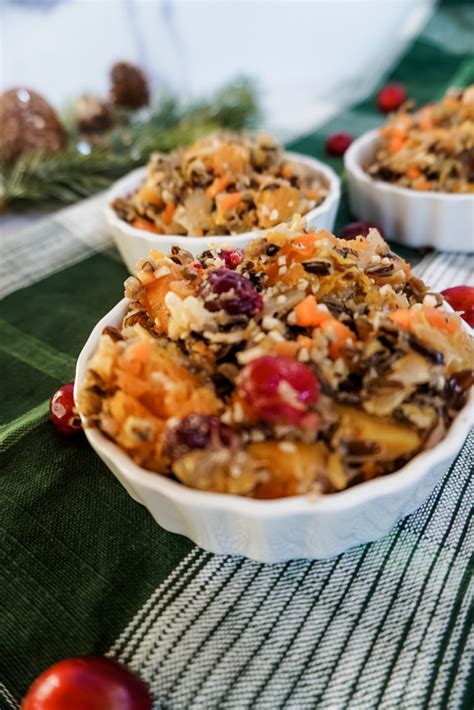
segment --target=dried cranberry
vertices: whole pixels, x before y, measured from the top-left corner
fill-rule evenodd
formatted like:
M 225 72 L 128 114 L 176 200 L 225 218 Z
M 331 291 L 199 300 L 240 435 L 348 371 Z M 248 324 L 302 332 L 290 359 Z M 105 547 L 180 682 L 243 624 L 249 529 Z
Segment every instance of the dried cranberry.
M 289 357 L 269 355 L 265 355 L 252 361 L 242 370 L 239 388 L 239 393 L 248 403 L 256 415 L 262 419 L 270 422 L 295 424 L 300 423 L 308 414 L 308 407 L 316 402 L 319 395 L 319 384 L 315 375 L 309 367 Z
M 377 98 L 377 103 L 381 112 L 388 113 L 396 110 L 406 101 L 406 92 L 403 86 L 399 84 L 388 84 L 379 91 Z
M 80 418 L 76 409 L 73 395 L 74 383 L 68 383 L 59 388 L 52 398 L 50 404 L 50 419 L 58 431 L 65 435 L 69 435 L 74 434 L 81 430 L 81 423 Z
M 219 250 L 218 254 L 219 258 L 223 260 L 227 268 L 233 270 L 243 261 L 244 255 L 243 251 L 240 249 L 228 250 Z
M 456 311 L 462 312 L 461 317 L 472 327 L 474 327 L 474 287 L 466 286 L 458 286 L 456 287 L 449 288 L 441 292 L 448 304 Z
M 341 229 L 339 236 L 344 239 L 349 240 L 354 239 L 358 236 L 368 236 L 369 230 L 373 228 L 378 230 L 383 238 L 384 234 L 382 228 L 374 223 L 363 221 L 357 221 L 348 224 Z
M 201 287 L 201 295 L 208 310 L 214 312 L 222 309 L 230 315 L 241 315 L 252 316 L 263 309 L 263 299 L 249 279 L 237 272 L 222 267 L 208 273 L 208 277 Z
M 176 426 L 167 430 L 165 440 L 165 449 L 168 456 L 172 459 L 178 458 L 195 449 L 200 449 L 226 447 L 236 447 L 239 441 L 238 434 L 216 417 L 199 414 L 190 414 L 179 422 Z
M 326 142 L 326 149 L 328 153 L 333 156 L 342 156 L 346 151 L 351 144 L 353 140 L 353 136 L 349 133 L 339 132 L 340 133 L 335 133 L 329 136 Z

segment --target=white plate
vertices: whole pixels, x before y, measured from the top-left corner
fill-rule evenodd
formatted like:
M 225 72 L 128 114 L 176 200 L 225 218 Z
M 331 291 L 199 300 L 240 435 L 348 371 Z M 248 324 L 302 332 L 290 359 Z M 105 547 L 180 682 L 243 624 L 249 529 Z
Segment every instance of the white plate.
M 219 246 L 243 247 L 257 235 L 262 234 L 266 230 L 256 230 L 242 234 L 205 237 L 197 237 L 177 235 L 158 235 L 133 227 L 119 217 L 110 205 L 115 199 L 126 196 L 136 191 L 146 177 L 146 168 L 142 167 L 132 172 L 115 183 L 108 193 L 105 211 L 106 219 L 122 257 L 130 272 L 134 272 L 137 262 L 148 254 L 152 248 L 167 254 L 171 251 L 171 246 L 178 245 L 197 255 L 214 245 Z M 328 166 L 314 158 L 296 153 L 286 153 L 285 158 L 303 164 L 322 176 L 329 187 L 329 193 L 323 203 L 305 215 L 308 227 L 332 231 L 340 199 L 340 180 L 334 171 Z
M 136 465 L 121 448 L 108 439 L 96 428 L 86 428 L 85 433 L 92 447 L 133 498 L 144 505 L 159 524 L 167 530 L 184 535 L 206 550 L 215 553 L 242 555 L 263 562 L 279 562 L 297 558 L 319 559 L 336 555 L 355 545 L 375 540 L 387 534 L 397 521 L 417 509 L 429 496 L 460 449 L 472 425 L 474 398 L 472 393 L 469 401 L 453 422 L 445 438 L 430 450 L 422 452 L 397 472 L 357 485 L 344 491 L 314 499 L 309 496 L 298 496 L 275 500 L 257 500 L 233 495 L 204 492 L 189 488 L 163 475 L 152 473 Z M 95 326 L 78 359 L 75 378 L 75 395 L 86 374 L 89 360 L 96 350 L 103 330 L 106 326 L 120 327 L 129 303 L 124 298 Z
M 474 252 L 474 195 L 418 191 L 374 179 L 366 173 L 366 168 L 374 158 L 379 139 L 378 129 L 363 135 L 351 144 L 344 157 L 344 163 L 347 174 L 351 210 L 360 219 L 378 224 L 383 228 L 386 237 L 414 248 L 431 247 L 440 250 L 459 252 Z

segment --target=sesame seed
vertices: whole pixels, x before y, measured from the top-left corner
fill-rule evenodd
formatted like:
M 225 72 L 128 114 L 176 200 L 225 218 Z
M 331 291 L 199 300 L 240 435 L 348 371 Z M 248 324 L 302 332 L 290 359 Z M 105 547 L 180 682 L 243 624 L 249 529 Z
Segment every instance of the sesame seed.
M 268 335 L 274 342 L 284 342 L 284 337 L 278 331 L 274 330 L 271 330 Z
M 286 295 L 282 294 L 280 294 L 277 298 L 276 300 L 278 304 L 282 304 L 286 303 L 287 299 Z
M 423 300 L 423 306 L 432 307 L 436 307 L 437 303 L 437 302 L 436 298 L 432 295 L 430 294 L 426 294 Z
M 286 263 L 286 256 L 284 255 L 282 255 L 278 257 L 277 261 L 278 265 L 285 265 Z
M 284 452 L 285 453 L 293 453 L 297 451 L 296 446 L 292 443 L 287 441 L 283 441 L 278 444 L 278 449 Z
M 281 275 L 285 274 L 288 270 L 289 269 L 285 266 L 281 266 L 278 273 Z
M 262 323 L 262 327 L 266 330 L 270 330 L 281 327 L 281 322 L 276 318 L 267 315 L 263 317 Z
M 233 406 L 233 410 L 234 418 L 236 422 L 242 422 L 244 419 L 244 412 L 242 406 L 239 402 L 235 402 Z
M 270 219 L 273 220 L 277 220 L 279 216 L 279 212 L 277 209 L 273 209 L 270 213 Z
M 257 346 L 248 349 L 237 354 L 237 359 L 240 364 L 246 364 L 259 357 L 265 354 L 265 350 Z
M 226 410 L 222 415 L 221 417 L 221 421 L 226 424 L 231 424 L 232 422 L 232 415 L 230 410 Z

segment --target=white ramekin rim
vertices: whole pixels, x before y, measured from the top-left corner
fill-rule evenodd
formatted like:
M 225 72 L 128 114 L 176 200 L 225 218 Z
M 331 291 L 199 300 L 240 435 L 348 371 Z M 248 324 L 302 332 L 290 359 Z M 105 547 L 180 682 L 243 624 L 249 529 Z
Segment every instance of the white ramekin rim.
M 472 390 L 464 408 L 460 411 L 443 439 L 431 449 L 423 451 L 397 471 L 357 485 L 337 493 L 319 496 L 303 495 L 271 500 L 258 500 L 236 495 L 207 492 L 190 488 L 161 474 L 151 472 L 139 466 L 116 444 L 104 436 L 97 428 L 85 427 L 85 433 L 93 449 L 104 454 L 131 483 L 154 491 L 187 508 L 211 509 L 238 514 L 251 519 L 283 519 L 298 514 L 304 516 L 319 513 L 334 514 L 356 508 L 370 501 L 379 500 L 415 486 L 439 461 L 452 459 L 460 449 L 473 424 L 474 394 Z M 75 377 L 74 394 L 76 401 L 79 388 L 85 377 L 89 360 L 96 349 L 103 330 L 107 325 L 117 326 L 121 323 L 129 303 L 127 299 L 123 299 L 96 324 L 78 358 Z M 471 330 L 466 323 L 465 327 L 471 335 Z M 82 421 L 85 425 L 85 418 L 81 415 Z
M 150 232 L 133 227 L 118 216 L 111 205 L 114 200 L 127 195 L 138 188 L 146 174 L 147 168 L 143 166 L 132 171 L 114 183 L 107 193 L 104 210 L 106 219 L 110 227 L 120 230 L 129 237 L 141 236 L 147 238 L 151 245 L 155 244 L 157 248 L 161 245 L 176 239 L 181 244 L 186 240 L 211 244 L 232 244 L 233 240 L 240 241 L 270 232 L 276 228 L 274 227 L 265 230 L 257 229 L 244 233 L 225 235 L 213 235 L 202 237 L 198 237 L 186 235 L 156 235 Z M 295 162 L 301 163 L 311 168 L 325 179 L 329 187 L 328 195 L 321 204 L 304 215 L 308 222 L 315 222 L 319 216 L 328 212 L 339 202 L 341 195 L 340 179 L 333 169 L 328 165 L 313 157 L 293 152 L 285 152 L 285 157 Z
M 364 165 L 362 165 L 360 154 L 373 145 L 375 154 L 375 149 L 380 140 L 379 133 L 380 129 L 374 129 L 365 133 L 355 140 L 352 143 L 344 155 L 344 167 L 348 174 L 368 186 L 375 191 L 402 195 L 405 199 L 429 201 L 439 204 L 447 200 L 450 202 L 461 202 L 474 204 L 474 194 L 455 193 L 426 191 L 418 191 L 405 187 L 396 185 L 371 177 L 367 172 Z

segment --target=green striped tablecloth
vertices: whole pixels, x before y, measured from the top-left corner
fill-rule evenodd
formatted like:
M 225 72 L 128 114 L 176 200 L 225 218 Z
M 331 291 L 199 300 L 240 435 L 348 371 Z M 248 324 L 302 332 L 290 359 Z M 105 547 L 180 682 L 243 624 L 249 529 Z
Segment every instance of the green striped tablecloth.
M 402 520 L 386 538 L 329 560 L 265 565 L 239 558 L 210 555 L 183 538 L 164 531 L 136 504 L 97 458 L 82 436 L 71 441 L 60 437 L 47 420 L 48 401 L 55 388 L 73 377 L 75 359 L 92 326 L 121 296 L 125 270 L 100 224 L 101 196 L 71 208 L 17 236 L 6 237 L 2 243 L 0 337 L 1 394 L 0 409 L 0 708 L 16 708 L 32 679 L 47 666 L 66 656 L 107 653 L 129 664 L 149 683 L 158 708 L 445 708 L 473 707 L 468 682 L 473 643 L 469 612 L 473 586 L 469 556 L 472 545 L 471 514 L 473 495 L 471 475 L 474 445 L 472 436 L 429 500 L 418 512 Z M 437 99 L 448 85 L 472 82 L 474 63 L 468 52 L 473 23 L 472 8 L 443 9 L 436 14 L 392 74 L 406 85 L 410 96 L 422 102 Z M 332 130 L 347 129 L 359 134 L 380 122 L 372 96 L 290 147 L 324 158 L 324 137 Z M 435 288 L 473 281 L 473 257 L 408 253 L 418 272 Z M 350 216 L 343 201 L 338 224 Z

